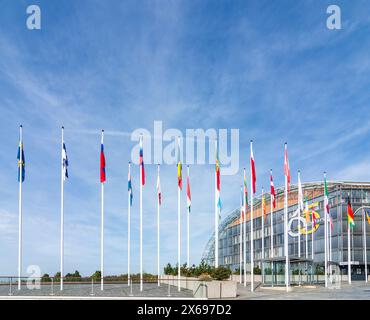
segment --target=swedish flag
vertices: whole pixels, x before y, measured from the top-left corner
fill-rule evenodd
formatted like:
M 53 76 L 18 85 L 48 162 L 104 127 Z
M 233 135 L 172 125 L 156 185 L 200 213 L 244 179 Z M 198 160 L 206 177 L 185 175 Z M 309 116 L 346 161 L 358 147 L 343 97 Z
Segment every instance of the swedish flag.
M 18 182 L 24 182 L 25 178 L 25 159 L 24 152 L 23 143 L 21 140 L 19 145 L 17 157 L 18 161 Z

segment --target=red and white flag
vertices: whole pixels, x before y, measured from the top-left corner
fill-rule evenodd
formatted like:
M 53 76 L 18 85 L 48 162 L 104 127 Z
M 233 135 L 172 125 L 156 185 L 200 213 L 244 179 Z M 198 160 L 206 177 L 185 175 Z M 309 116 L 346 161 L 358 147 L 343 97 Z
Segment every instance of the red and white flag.
M 251 168 L 252 186 L 253 194 L 256 193 L 256 175 L 255 164 L 253 150 L 253 141 L 251 141 L 250 146 L 250 164 Z
M 287 147 L 287 143 L 285 143 L 284 161 L 284 174 L 287 179 L 287 191 L 290 192 L 290 187 L 291 177 L 289 164 L 288 153 Z
M 187 178 L 187 184 L 186 188 L 187 198 L 187 204 L 188 210 L 190 213 L 191 209 L 191 199 L 190 182 L 189 173 L 188 171 Z
M 276 208 L 276 195 L 274 185 L 272 173 L 272 170 L 270 170 L 270 195 L 272 200 L 273 208 Z

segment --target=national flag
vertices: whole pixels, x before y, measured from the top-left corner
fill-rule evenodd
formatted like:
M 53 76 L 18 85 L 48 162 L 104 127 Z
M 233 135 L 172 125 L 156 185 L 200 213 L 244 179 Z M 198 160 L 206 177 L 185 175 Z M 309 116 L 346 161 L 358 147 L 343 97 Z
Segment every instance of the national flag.
M 69 166 L 68 160 L 66 148 L 65 144 L 63 141 L 62 154 L 62 165 L 63 177 L 63 181 L 65 181 L 68 177 L 68 164 Z
M 190 183 L 190 179 L 188 174 L 187 179 L 187 186 L 186 190 L 187 196 L 187 204 L 188 210 L 190 213 L 191 209 L 191 198 Z
M 128 179 L 128 191 L 130 202 L 130 206 L 132 206 L 133 198 L 132 182 L 131 180 L 130 165 L 129 163 Z
M 19 143 L 17 158 L 18 162 L 18 182 L 24 182 L 25 178 L 25 165 L 24 148 L 23 143 L 21 140 Z M 22 180 L 21 178 L 22 176 Z
M 216 157 L 215 164 L 216 182 L 216 191 L 217 201 L 217 205 L 221 211 L 221 209 L 222 205 L 220 195 L 220 169 L 219 154 L 217 144 L 217 140 L 216 143 Z
M 325 212 L 326 214 L 330 214 L 330 208 L 328 196 L 329 195 L 328 190 L 326 178 L 326 174 L 324 174 L 324 204 Z
M 106 165 L 104 151 L 103 136 L 104 138 L 104 131 L 102 131 L 101 140 L 101 144 L 100 161 L 100 182 L 103 183 L 106 181 Z
M 266 202 L 265 196 L 263 193 L 262 195 L 262 210 L 264 219 L 268 218 L 267 217 L 266 204 Z
M 274 185 L 272 173 L 272 170 L 270 170 L 270 195 L 272 200 L 272 204 L 274 209 L 276 208 L 276 195 Z
M 308 200 L 306 196 L 305 201 L 305 210 L 304 210 L 306 222 L 310 222 L 310 217 L 308 205 Z
M 156 185 L 157 190 L 158 204 L 161 205 L 162 196 L 161 193 L 160 179 L 159 170 L 159 166 L 158 168 L 157 183 L 157 187 Z
M 298 172 L 298 205 L 300 212 L 304 210 L 303 199 L 303 192 L 300 176 L 300 172 Z
M 180 146 L 179 137 L 178 140 L 178 144 L 177 161 L 177 172 L 178 182 L 178 186 L 182 191 L 182 166 L 180 152 Z
M 355 224 L 354 219 L 354 214 L 352 208 L 351 202 L 349 197 L 348 196 L 347 205 L 347 212 L 348 220 L 348 224 L 350 228 L 353 228 Z
M 256 192 L 256 176 L 255 163 L 253 151 L 253 143 L 251 140 L 250 147 L 250 161 L 251 171 L 252 185 L 252 189 L 254 195 Z
M 326 178 L 326 173 L 324 173 L 324 206 L 325 212 L 328 216 L 330 224 L 331 229 L 333 230 L 334 228 L 332 217 L 331 218 L 330 212 L 329 197 L 328 199 L 329 194 L 328 189 Z
M 316 223 L 316 218 L 314 209 L 311 210 L 312 220 L 313 226 L 316 227 L 317 221 Z
M 284 160 L 284 174 L 287 180 L 287 191 L 290 192 L 290 186 L 291 178 L 289 162 L 288 156 L 287 143 L 285 143 Z
M 334 225 L 332 215 L 331 217 L 330 213 L 329 196 L 328 185 L 326 181 L 326 173 L 324 173 L 324 205 L 326 214 L 329 216 L 330 229 L 333 231 L 334 229 Z
M 370 216 L 368 211 L 366 211 L 366 217 L 369 224 L 370 224 Z
M 244 201 L 245 201 L 243 188 L 241 185 L 240 192 L 241 202 L 240 200 L 241 206 L 240 210 L 241 216 L 241 222 L 245 221 L 244 220 L 245 215 L 244 214 L 244 207 L 245 209 Z
M 141 175 L 141 185 L 145 185 L 145 173 L 143 157 L 143 146 L 142 137 L 140 137 L 140 144 L 139 159 L 139 163 Z
M 244 167 L 244 187 L 243 185 L 244 191 L 244 206 L 247 210 L 248 206 L 248 190 L 247 186 L 246 171 Z

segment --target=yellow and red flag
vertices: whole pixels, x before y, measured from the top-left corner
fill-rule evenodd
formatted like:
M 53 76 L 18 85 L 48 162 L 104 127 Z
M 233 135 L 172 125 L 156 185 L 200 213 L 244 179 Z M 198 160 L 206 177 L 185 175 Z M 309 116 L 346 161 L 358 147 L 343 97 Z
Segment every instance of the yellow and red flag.
M 347 211 L 348 223 L 350 228 L 353 228 L 354 224 L 355 226 L 354 219 L 354 215 L 350 199 L 348 196 L 347 207 Z

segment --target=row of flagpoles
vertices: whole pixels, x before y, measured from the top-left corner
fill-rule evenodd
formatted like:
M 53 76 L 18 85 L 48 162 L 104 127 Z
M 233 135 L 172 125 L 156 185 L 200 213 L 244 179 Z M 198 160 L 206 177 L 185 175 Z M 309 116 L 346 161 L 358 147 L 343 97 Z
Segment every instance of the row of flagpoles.
M 18 161 L 19 202 L 19 230 L 18 271 L 18 289 L 21 290 L 22 254 L 22 184 L 25 179 L 25 162 L 23 140 L 23 128 L 21 124 L 20 131 L 18 153 L 17 157 Z M 66 147 L 64 139 L 64 126 L 61 129 L 61 207 L 60 253 L 60 268 L 61 276 L 60 289 L 63 290 L 64 260 L 64 184 L 68 176 L 68 160 Z M 101 235 L 100 252 L 101 290 L 104 290 L 104 184 L 106 181 L 106 166 L 104 150 L 104 130 L 101 130 L 100 170 L 101 198 Z M 139 216 L 140 230 L 140 290 L 143 290 L 143 253 L 142 249 L 143 241 L 143 203 L 142 198 L 145 181 L 145 175 L 143 149 L 143 137 L 140 135 L 140 148 L 139 155 L 140 177 Z M 180 204 L 182 187 L 182 166 L 180 154 L 180 141 L 178 137 L 177 153 L 178 152 L 177 168 L 178 190 L 178 267 L 178 290 L 180 290 L 180 263 L 181 249 L 180 245 L 181 235 L 180 231 L 181 229 L 181 208 Z M 129 161 L 128 168 L 128 258 L 128 285 L 130 285 L 131 275 L 131 209 L 133 200 L 133 196 L 131 174 L 131 164 Z M 160 285 L 160 227 L 160 207 L 162 203 L 162 197 L 160 183 L 160 168 L 158 164 L 157 169 L 157 258 L 158 286 Z M 187 265 L 190 266 L 190 217 L 191 203 L 190 180 L 189 173 L 190 169 L 187 165 L 186 191 L 187 197 Z M 217 176 L 219 182 L 219 172 Z
M 19 211 L 18 289 L 21 288 L 22 254 L 22 184 L 25 179 L 25 162 L 23 142 L 23 129 L 20 125 L 20 135 L 18 153 Z M 64 184 L 68 176 L 68 160 L 64 136 L 64 129 L 62 126 L 61 139 L 61 199 L 60 262 L 61 282 L 60 289 L 63 290 L 64 259 Z M 285 283 L 288 291 L 289 284 L 288 220 L 288 195 L 290 191 L 291 178 L 287 146 L 285 142 L 284 151 L 284 178 L 285 182 L 284 195 L 284 244 L 285 266 Z M 254 291 L 254 232 L 254 208 L 253 204 L 257 178 L 253 148 L 253 141 L 250 141 L 250 239 L 251 291 Z M 240 282 L 242 282 L 242 260 L 244 273 L 244 287 L 246 285 L 246 214 L 248 207 L 248 194 L 246 172 L 244 168 L 243 175 L 243 185 L 241 189 L 240 232 L 240 239 L 244 246 L 240 245 Z M 329 196 L 325 172 L 324 175 L 324 207 L 325 215 L 324 219 L 325 257 L 325 285 L 327 286 L 328 263 L 332 260 L 332 251 L 331 238 L 333 222 L 330 213 Z M 101 134 L 100 169 L 101 197 L 101 258 L 100 262 L 101 278 L 101 290 L 104 290 L 104 184 L 106 180 L 106 167 L 104 149 L 104 129 Z M 221 209 L 220 186 L 220 165 L 217 141 L 215 141 L 216 158 L 215 163 L 215 227 L 214 264 L 217 269 L 219 263 L 218 248 L 219 218 Z M 140 290 L 143 291 L 143 264 L 142 253 L 143 237 L 142 233 L 143 221 L 143 187 L 145 183 L 145 177 L 143 147 L 143 137 L 140 136 L 139 166 L 140 170 L 140 194 L 139 198 L 140 230 Z M 182 165 L 180 153 L 180 138 L 177 138 L 177 169 L 178 191 L 178 290 L 180 290 L 181 242 L 181 193 L 183 184 L 182 173 Z M 128 285 L 130 285 L 131 245 L 131 210 L 133 199 L 131 172 L 131 162 L 128 166 L 128 267 Z M 157 169 L 157 266 L 159 286 L 160 264 L 160 209 L 162 202 L 162 198 L 160 182 L 160 168 L 158 164 Z M 190 246 L 189 233 L 191 201 L 189 167 L 187 166 L 186 190 L 187 200 L 187 265 L 190 266 Z M 273 211 L 276 207 L 276 195 L 271 169 L 270 174 L 270 212 L 271 224 L 270 239 L 271 243 L 270 258 L 274 258 L 273 247 Z M 312 228 L 316 226 L 316 218 L 313 212 L 310 222 L 308 214 L 308 205 L 306 200 L 306 209 L 304 205 L 300 173 L 298 170 L 298 204 L 299 214 L 306 212 L 306 223 L 311 222 Z M 348 197 L 347 213 L 348 217 L 348 252 L 350 253 L 350 239 L 351 229 L 354 225 L 354 216 L 351 204 Z M 262 260 L 264 260 L 264 220 L 267 216 L 265 194 L 262 188 Z M 312 261 L 314 258 L 314 234 L 312 230 L 311 234 L 312 248 Z M 308 257 L 308 236 L 306 231 L 305 237 L 306 245 L 306 260 Z M 350 271 L 351 267 L 350 254 L 348 255 L 349 282 L 351 282 Z M 299 237 L 298 254 L 300 258 L 300 239 Z
M 328 279 L 329 263 L 332 262 L 332 239 L 333 223 L 330 211 L 328 186 L 327 185 L 326 174 L 324 171 L 324 251 L 325 287 L 328 287 Z M 289 269 L 290 265 L 289 261 L 288 240 L 288 196 L 290 191 L 291 177 L 288 155 L 287 142 L 284 147 L 284 238 L 285 272 L 285 283 L 287 291 L 289 287 Z M 246 214 L 248 207 L 248 195 L 246 179 L 246 170 L 244 169 L 242 193 L 240 204 L 240 252 L 240 283 L 242 283 L 242 268 L 244 271 L 244 287 L 246 285 Z M 250 143 L 250 174 L 251 180 L 250 193 L 250 252 L 251 276 L 250 280 L 252 293 L 254 290 L 254 230 L 253 221 L 254 209 L 253 202 L 256 191 L 256 172 L 254 155 L 253 150 L 253 140 Z M 298 171 L 298 210 L 299 218 L 304 211 L 306 215 L 305 250 L 306 259 L 308 259 L 308 238 L 307 225 L 310 221 L 312 227 L 311 238 L 311 254 L 312 262 L 314 259 L 314 229 L 317 223 L 313 209 L 311 216 L 311 222 L 309 216 L 308 201 L 304 208 L 303 192 L 301 180 L 300 171 Z M 273 211 L 276 207 L 276 194 L 273 179 L 272 170 L 270 170 L 270 259 L 274 257 L 274 248 Z M 347 200 L 348 236 L 348 282 L 351 283 L 351 245 L 350 240 L 351 234 L 351 230 L 354 226 L 354 215 L 349 195 Z M 261 260 L 263 264 L 264 257 L 264 223 L 267 215 L 265 195 L 262 187 L 261 201 L 262 219 L 262 255 Z M 364 257 L 366 281 L 367 283 L 367 262 L 366 239 L 365 212 L 363 212 Z M 300 230 L 298 230 L 298 256 L 301 257 L 300 234 Z M 370 225 L 370 216 L 367 215 L 367 219 Z M 300 229 L 300 224 L 297 228 Z

